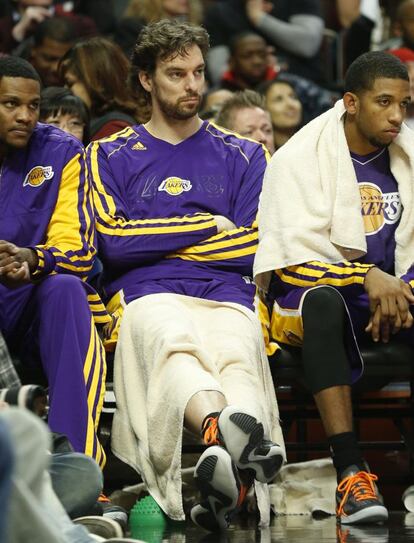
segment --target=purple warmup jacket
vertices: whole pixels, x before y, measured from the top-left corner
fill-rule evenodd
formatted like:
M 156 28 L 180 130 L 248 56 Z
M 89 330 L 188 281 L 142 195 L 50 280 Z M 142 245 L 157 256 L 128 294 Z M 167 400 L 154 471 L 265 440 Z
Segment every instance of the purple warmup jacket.
M 108 298 L 121 291 L 126 303 L 148 293 L 173 292 L 219 301 L 236 302 L 252 308 L 255 289 L 251 280 L 253 260 L 259 236 L 255 222 L 263 177 L 268 155 L 263 146 L 205 121 L 197 132 L 179 144 L 174 145 L 154 137 L 141 125 L 127 128 L 111 137 L 92 143 L 88 148 L 88 164 L 93 180 L 98 248 L 105 270 L 104 285 Z M 224 215 L 236 225 L 235 229 L 218 234 L 214 215 Z

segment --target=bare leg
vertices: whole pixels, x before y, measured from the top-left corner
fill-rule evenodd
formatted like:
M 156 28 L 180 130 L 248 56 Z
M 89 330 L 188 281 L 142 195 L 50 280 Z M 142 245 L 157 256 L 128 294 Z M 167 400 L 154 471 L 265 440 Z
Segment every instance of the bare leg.
M 324 426 L 325 431 L 328 437 L 341 433 L 353 431 L 352 417 L 351 386 L 335 386 L 324 389 L 314 395 L 315 400 Z
M 191 397 L 186 407 L 184 415 L 184 424 L 187 429 L 198 436 L 201 430 L 201 426 L 205 417 L 210 413 L 217 411 L 221 411 L 227 404 L 226 400 L 223 394 L 217 391 L 200 391 Z

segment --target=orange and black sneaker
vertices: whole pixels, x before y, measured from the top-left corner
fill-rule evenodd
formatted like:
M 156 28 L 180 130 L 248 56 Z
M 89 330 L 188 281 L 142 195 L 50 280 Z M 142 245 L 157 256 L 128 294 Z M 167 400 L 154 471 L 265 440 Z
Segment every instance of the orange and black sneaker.
M 202 433 L 204 441 L 207 445 L 220 445 L 227 450 L 238 469 L 248 471 L 252 478 L 264 483 L 271 482 L 284 463 L 284 451 L 280 446 L 265 437 L 263 424 L 257 420 L 255 416 L 241 408 L 233 406 L 227 406 L 216 416 L 206 418 L 203 424 Z
M 243 474 L 243 482 L 237 469 L 228 452 L 222 447 L 213 445 L 202 454 L 196 465 L 194 473 L 195 482 L 201 494 L 201 502 L 191 509 L 191 518 L 195 524 L 207 530 L 212 531 L 227 529 L 233 517 L 240 509 L 245 500 L 248 491 L 254 480 Z
M 388 512 L 383 503 L 382 497 L 379 493 L 375 482 L 379 478 L 368 471 L 361 471 L 359 467 L 352 465 L 343 472 L 341 480 L 337 487 L 336 494 L 336 499 L 337 507 L 336 514 L 338 522 L 342 524 L 374 524 L 383 522 L 388 519 Z

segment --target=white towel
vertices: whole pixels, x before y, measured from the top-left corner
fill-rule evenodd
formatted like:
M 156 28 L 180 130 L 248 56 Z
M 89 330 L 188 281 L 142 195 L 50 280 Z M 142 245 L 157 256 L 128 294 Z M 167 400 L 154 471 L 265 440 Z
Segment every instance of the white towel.
M 313 120 L 298 132 L 282 147 L 273 156 L 266 170 L 259 208 L 259 245 L 254 264 L 254 275 L 260 287 L 267 289 L 270 271 L 314 260 L 334 263 L 358 259 L 366 253 L 366 241 L 361 209 L 361 200 L 356 177 L 345 135 L 343 119 L 345 111 L 343 101 L 339 100 L 332 109 Z M 398 277 L 406 272 L 414 260 L 414 133 L 404 124 L 399 135 L 389 147 L 391 170 L 397 181 L 403 210 L 401 220 L 396 232 L 395 270 Z
M 176 521 L 185 519 L 181 496 L 181 455 L 184 411 L 189 399 L 198 392 L 204 390 L 217 390 L 224 394 L 229 404 L 238 405 L 253 413 L 263 422 L 267 435 L 274 441 L 283 446 L 283 439 L 274 389 L 259 322 L 254 313 L 238 304 L 217 302 L 175 294 L 166 293 L 146 296 L 127 305 L 123 315 L 115 356 L 114 375 L 114 389 L 117 403 L 112 432 L 112 448 L 115 454 L 139 472 L 150 493 L 168 516 Z M 270 505 L 267 485 L 256 484 L 256 494 L 261 515 L 261 524 L 269 524 Z
M 272 509 L 276 514 L 297 515 L 312 515 L 318 513 L 323 513 L 331 515 L 335 515 L 335 494 L 337 483 L 336 473 L 331 458 L 324 458 L 304 462 L 289 464 L 284 466 L 269 489 Z

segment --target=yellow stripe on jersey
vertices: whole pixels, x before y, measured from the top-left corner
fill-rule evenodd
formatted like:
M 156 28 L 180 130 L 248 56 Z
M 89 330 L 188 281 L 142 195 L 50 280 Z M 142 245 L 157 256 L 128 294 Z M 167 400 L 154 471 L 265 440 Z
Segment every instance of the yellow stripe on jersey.
M 201 244 L 185 248 L 177 252 L 177 256 L 181 256 L 189 254 L 200 254 L 229 247 L 234 247 L 258 240 L 258 232 L 247 228 L 242 227 L 240 228 L 231 230 L 211 237 Z M 240 232 L 246 234 L 237 238 L 233 237 L 229 238 L 228 236 L 233 235 Z
M 179 258 L 183 260 L 192 261 L 213 261 L 230 259 L 234 258 L 238 258 L 250 255 L 255 253 L 257 249 L 257 245 L 252 245 L 243 249 L 211 254 L 204 254 L 200 253 L 196 254 L 184 254 L 178 253 L 174 255 L 170 255 L 165 258 Z
M 83 228 L 80 219 L 78 210 L 79 200 L 79 186 L 81 170 L 80 156 L 78 153 L 68 162 L 62 172 L 62 180 L 55 209 L 47 229 L 47 243 L 45 247 L 57 247 L 61 255 L 67 259 L 65 253 L 78 251 L 84 253 L 84 240 L 82 236 Z M 73 257 L 73 261 L 84 261 L 91 260 L 92 256 L 89 244 L 88 243 L 89 251 L 81 256 Z M 84 218 L 86 222 L 87 229 L 91 223 L 91 218 L 87 212 Z M 82 203 L 82 208 L 86 213 L 86 205 L 85 200 Z M 87 192 L 87 186 L 85 186 L 85 192 Z M 85 193 L 85 198 L 89 197 Z M 86 269 L 90 270 L 90 266 Z

